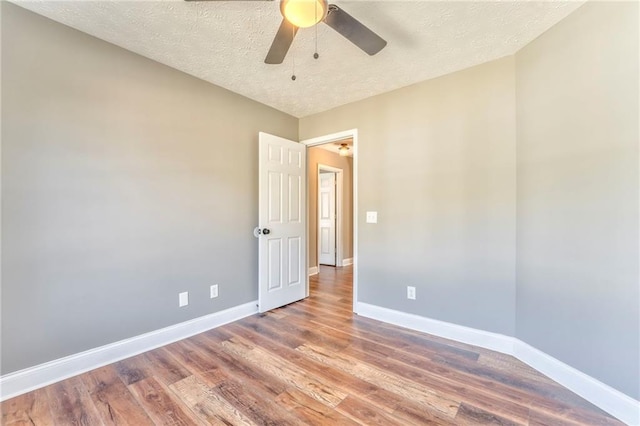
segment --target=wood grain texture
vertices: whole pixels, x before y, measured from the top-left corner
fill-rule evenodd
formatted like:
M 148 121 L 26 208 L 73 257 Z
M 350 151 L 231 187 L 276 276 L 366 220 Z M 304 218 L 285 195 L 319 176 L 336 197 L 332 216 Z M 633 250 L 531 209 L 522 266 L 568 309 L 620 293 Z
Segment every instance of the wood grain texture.
M 187 425 L 200 424 L 206 424 L 196 420 L 197 416 L 189 409 L 186 403 L 160 381 L 152 377 L 135 382 L 128 386 L 135 399 L 140 403 L 155 424 Z
M 321 272 L 311 278 L 310 298 L 263 314 L 256 315 L 17 397 L 0 404 L 3 425 L 198 425 L 376 425 L 586 425 L 622 425 L 618 421 L 556 383 L 510 356 L 352 315 L 352 268 L 321 267 Z
M 143 426 L 146 425 L 153 425 L 153 423 L 142 407 L 133 396 L 129 390 L 124 384 L 118 375 L 114 367 L 110 365 L 89 372 L 80 376 L 81 379 L 99 413 L 100 417 L 106 425 L 123 425 L 134 424 Z

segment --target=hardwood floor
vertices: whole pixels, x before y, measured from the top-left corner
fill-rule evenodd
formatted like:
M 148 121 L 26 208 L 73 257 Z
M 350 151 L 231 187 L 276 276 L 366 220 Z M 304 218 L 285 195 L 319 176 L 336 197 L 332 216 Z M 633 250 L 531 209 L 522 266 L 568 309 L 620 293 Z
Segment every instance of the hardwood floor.
M 312 277 L 310 298 L 262 315 L 257 315 L 119 362 L 9 400 L 0 405 L 3 425 L 112 425 L 190 425 L 194 424 L 239 425 L 361 424 L 404 425 L 430 424 L 441 425 L 620 425 L 617 420 L 512 357 L 352 315 L 351 268 L 321 267 L 321 274 Z

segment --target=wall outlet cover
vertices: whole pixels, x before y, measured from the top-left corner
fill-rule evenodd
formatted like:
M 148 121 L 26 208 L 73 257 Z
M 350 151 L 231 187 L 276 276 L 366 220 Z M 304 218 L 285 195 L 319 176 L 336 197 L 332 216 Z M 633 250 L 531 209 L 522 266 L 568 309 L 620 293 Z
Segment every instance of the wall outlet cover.
M 210 286 L 210 298 L 217 298 L 218 296 L 218 285 L 216 284 Z

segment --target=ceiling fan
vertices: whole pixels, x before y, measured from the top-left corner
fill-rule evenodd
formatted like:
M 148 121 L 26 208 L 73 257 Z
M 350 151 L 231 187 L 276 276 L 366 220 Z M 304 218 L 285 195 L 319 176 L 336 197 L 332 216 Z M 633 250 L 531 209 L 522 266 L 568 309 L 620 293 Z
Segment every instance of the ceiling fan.
M 325 23 L 369 55 L 374 55 L 384 48 L 387 42 L 335 4 L 329 4 L 327 0 L 280 0 L 280 9 L 283 19 L 265 59 L 265 64 L 281 64 L 287 53 L 299 28 L 311 27 L 321 22 Z M 189 1 L 207 1 L 205 0 L 185 0 Z

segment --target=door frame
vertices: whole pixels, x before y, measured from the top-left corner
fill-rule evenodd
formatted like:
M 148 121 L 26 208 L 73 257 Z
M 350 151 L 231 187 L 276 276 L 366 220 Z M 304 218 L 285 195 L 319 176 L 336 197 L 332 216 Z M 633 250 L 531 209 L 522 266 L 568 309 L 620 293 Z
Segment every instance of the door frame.
M 308 148 L 310 147 L 338 141 L 351 138 L 353 145 L 353 162 L 352 185 L 353 209 L 353 307 L 353 312 L 357 314 L 358 298 L 358 128 L 338 132 L 304 140 L 299 142 L 307 146 L 307 161 L 308 159 Z M 308 233 L 309 231 L 307 225 L 306 230 L 307 247 L 306 245 L 307 259 L 307 266 L 309 263 L 309 249 L 308 245 L 309 237 Z M 306 213 L 309 214 L 309 192 L 307 189 L 306 194 Z M 309 293 L 309 275 L 307 270 L 307 297 Z M 306 177 L 306 184 L 308 190 L 309 181 L 307 172 Z
M 336 251 L 336 260 L 335 258 L 336 267 L 343 267 L 343 255 L 344 251 L 342 230 L 343 206 L 343 169 L 322 164 L 319 163 L 317 169 L 317 181 L 319 186 L 321 169 L 322 170 L 335 173 L 336 177 L 336 186 L 335 193 L 336 197 L 335 202 L 335 229 Z M 316 216 L 318 214 L 320 206 L 320 192 L 318 188 L 317 195 L 318 199 L 317 203 Z M 317 262 L 319 269 L 319 258 L 320 240 L 319 235 L 316 242 L 318 247 L 317 256 L 318 257 Z M 316 223 L 318 229 L 319 227 L 319 220 L 317 216 Z

